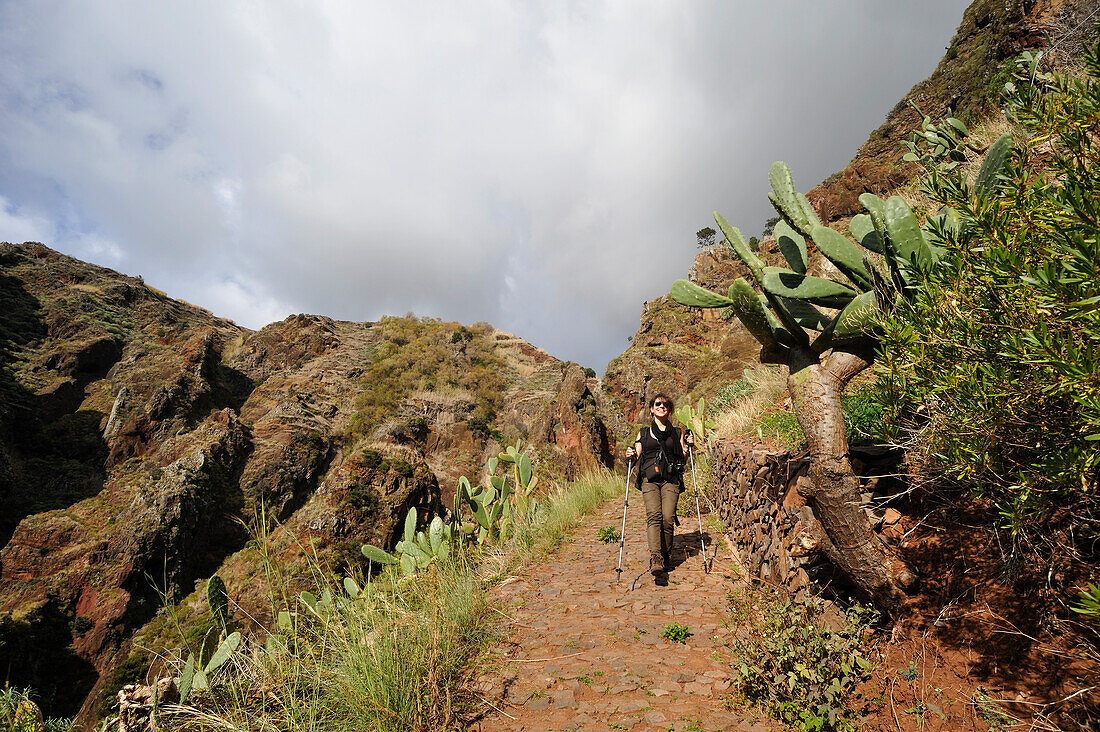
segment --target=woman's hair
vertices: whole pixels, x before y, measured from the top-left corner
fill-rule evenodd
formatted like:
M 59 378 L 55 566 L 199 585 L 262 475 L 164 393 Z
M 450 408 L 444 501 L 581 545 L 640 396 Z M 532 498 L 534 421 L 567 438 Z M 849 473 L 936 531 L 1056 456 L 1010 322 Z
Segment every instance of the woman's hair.
M 649 405 L 651 409 L 655 402 L 659 399 L 665 402 L 668 406 L 667 414 L 671 415 L 675 412 L 675 408 L 673 400 L 663 393 L 658 393 L 651 398 Z

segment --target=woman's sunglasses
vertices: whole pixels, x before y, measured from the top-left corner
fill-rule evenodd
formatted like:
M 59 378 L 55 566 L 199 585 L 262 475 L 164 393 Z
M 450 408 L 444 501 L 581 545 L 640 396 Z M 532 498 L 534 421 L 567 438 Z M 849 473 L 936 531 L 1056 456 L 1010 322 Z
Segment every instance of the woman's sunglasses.
M 657 401 L 653 403 L 653 407 L 655 408 L 660 407 L 668 408 L 669 404 L 665 402 L 661 401 Z

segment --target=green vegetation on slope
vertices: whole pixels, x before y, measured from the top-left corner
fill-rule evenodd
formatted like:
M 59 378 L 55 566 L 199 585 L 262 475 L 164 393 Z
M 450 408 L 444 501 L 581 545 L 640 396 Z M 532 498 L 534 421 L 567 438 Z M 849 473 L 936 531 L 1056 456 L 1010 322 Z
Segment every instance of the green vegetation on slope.
M 274 629 L 263 647 L 248 654 L 235 653 L 211 675 L 209 689 L 192 691 L 185 708 L 158 719 L 166 728 L 307 731 L 360 729 L 409 730 L 450 728 L 472 712 L 475 701 L 464 688 L 467 675 L 498 636 L 499 616 L 489 604 L 487 592 L 493 582 L 535 555 L 556 547 L 582 516 L 621 489 L 621 478 L 604 472 L 589 474 L 562 488 L 555 489 L 541 502 L 536 521 L 519 527 L 509 541 L 484 552 L 467 546 L 409 576 L 394 567 L 366 582 L 317 577 L 316 593 L 290 594 L 279 567 L 271 563 Z
M 351 429 L 356 436 L 368 434 L 380 425 L 398 417 L 398 407 L 404 398 L 418 391 L 436 392 L 470 399 L 473 403 L 466 420 L 475 432 L 486 432 L 502 403 L 506 385 L 503 361 L 494 353 L 491 329 L 487 326 L 468 328 L 427 318 L 385 316 L 373 326 L 381 339 L 374 351 L 363 355 L 368 359 L 362 380 L 363 390 L 356 400 L 357 413 Z M 416 432 L 417 424 L 410 422 L 412 431 Z
M 905 426 L 900 436 L 926 457 L 928 469 L 995 501 L 1015 540 L 1038 548 L 1033 530 L 1055 517 L 1095 515 L 1100 506 L 1100 183 L 1100 145 L 1095 134 L 1100 123 L 1100 57 L 1088 54 L 1089 78 L 1074 82 L 1035 68 L 1036 57 L 1025 53 L 1008 96 L 1007 114 L 1025 131 L 1006 172 L 996 181 L 971 183 L 958 171 L 930 176 L 926 192 L 939 204 L 952 207 L 957 215 L 943 225 L 944 265 L 928 274 L 926 287 L 911 301 L 901 304 L 888 325 L 879 375 L 883 407 Z M 1088 551 L 1088 540 L 1098 535 L 1095 523 L 1078 527 L 1078 549 L 1095 562 L 1095 547 Z
M 800 601 L 779 598 L 774 592 L 757 584 L 734 590 L 729 597 L 734 620 L 747 624 L 750 630 L 733 647 L 733 662 L 738 671 L 740 692 L 746 701 L 764 707 L 774 718 L 797 730 L 854 730 L 860 728 L 859 717 L 870 705 L 856 693 L 860 683 L 867 679 L 873 666 L 864 637 L 877 615 L 873 610 L 853 604 L 842 616 L 830 605 L 811 595 Z

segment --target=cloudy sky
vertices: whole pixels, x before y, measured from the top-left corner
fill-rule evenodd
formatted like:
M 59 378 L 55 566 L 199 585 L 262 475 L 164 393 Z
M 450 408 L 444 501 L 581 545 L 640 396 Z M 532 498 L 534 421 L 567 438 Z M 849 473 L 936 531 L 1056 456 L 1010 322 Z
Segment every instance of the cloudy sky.
M 0 241 L 37 240 L 82 259 L 144 277 L 150 284 L 254 329 L 300 311 L 359 321 L 408 312 L 468 323 L 483 320 L 599 371 L 628 345 L 642 306 L 686 272 L 695 251 L 695 234 L 718 208 L 747 234 L 759 233 L 770 213 L 766 198 L 768 166 L 778 158 L 789 162 L 802 191 L 842 167 L 900 97 L 938 63 L 967 5 L 962 1 L 812 0 L 468 2 L 256 2 L 80 2 L 0 0 Z

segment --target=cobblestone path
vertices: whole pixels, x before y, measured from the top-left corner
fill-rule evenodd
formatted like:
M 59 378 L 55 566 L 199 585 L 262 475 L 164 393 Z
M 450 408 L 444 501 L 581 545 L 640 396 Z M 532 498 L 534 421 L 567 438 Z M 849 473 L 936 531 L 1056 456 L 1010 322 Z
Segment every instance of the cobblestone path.
M 726 708 L 732 676 L 729 645 L 741 630 L 729 624 L 727 592 L 736 574 L 724 541 L 705 532 L 710 573 L 703 572 L 697 519 L 681 519 L 674 545 L 672 570 L 667 587 L 656 586 L 649 572 L 641 495 L 632 489 L 621 583 L 615 581 L 619 543 L 605 544 L 596 537 L 600 527 L 622 525 L 622 499 L 608 501 L 587 518 L 555 552 L 507 580 L 494 591 L 493 603 L 506 614 L 511 634 L 499 669 L 481 678 L 478 689 L 489 710 L 473 729 L 489 730 L 729 730 L 763 732 L 779 728 L 753 710 Z M 664 639 L 661 634 L 671 622 L 687 626 L 692 634 L 685 644 Z M 681 505 L 692 499 L 690 492 L 683 493 Z

